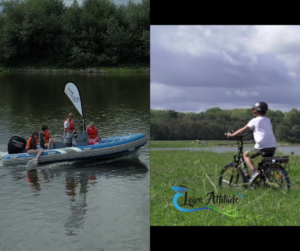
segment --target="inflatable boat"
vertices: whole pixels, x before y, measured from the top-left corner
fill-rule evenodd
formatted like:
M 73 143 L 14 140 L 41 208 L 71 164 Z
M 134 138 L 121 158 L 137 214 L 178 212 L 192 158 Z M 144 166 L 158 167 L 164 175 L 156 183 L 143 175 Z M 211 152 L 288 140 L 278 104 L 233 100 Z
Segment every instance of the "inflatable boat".
M 145 134 L 139 133 L 125 135 L 116 137 L 102 138 L 99 142 L 92 145 L 89 145 L 87 132 L 86 131 L 82 101 L 78 88 L 74 83 L 70 82 L 65 84 L 64 91 L 79 112 L 83 119 L 82 124 L 82 131 L 80 131 L 74 135 L 73 147 L 68 147 L 61 141 L 56 141 L 55 146 L 51 149 L 45 149 L 40 146 L 37 147 L 45 150 L 39 159 L 39 163 L 46 163 L 66 161 L 71 161 L 97 158 L 98 159 L 114 158 L 137 151 L 139 148 L 146 144 L 147 138 Z M 26 143 L 26 139 L 18 135 L 14 135 L 10 140 L 8 144 L 8 154 L 2 158 L 3 165 L 23 165 L 36 158 L 37 154 L 28 154 L 25 149 Z
M 65 147 L 64 143 L 57 141 L 54 149 L 45 149 L 42 155 L 40 156 L 39 163 L 48 163 L 66 161 L 72 161 L 88 159 L 104 159 L 113 158 L 128 154 L 138 150 L 141 147 L 146 144 L 147 138 L 145 134 L 139 133 L 125 135 L 113 137 L 106 138 L 102 138 L 99 143 L 96 143 L 92 145 L 87 145 L 87 137 L 86 132 L 83 133 L 81 132 L 73 143 L 73 147 Z M 2 161 L 4 165 L 23 165 L 28 163 L 28 161 L 35 159 L 37 155 L 35 154 L 29 154 L 26 152 L 22 152 L 24 153 L 10 154 L 3 157 Z M 14 140 L 16 144 L 16 139 L 14 139 Z M 43 148 L 38 145 L 39 148 Z

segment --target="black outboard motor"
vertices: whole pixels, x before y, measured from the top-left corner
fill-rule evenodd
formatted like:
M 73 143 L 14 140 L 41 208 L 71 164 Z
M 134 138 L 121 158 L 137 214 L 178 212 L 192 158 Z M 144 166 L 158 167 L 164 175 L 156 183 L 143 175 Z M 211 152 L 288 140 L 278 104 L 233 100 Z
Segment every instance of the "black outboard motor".
M 13 135 L 13 136 L 10 140 L 8 144 L 8 153 L 10 154 L 14 154 L 19 153 L 26 152 L 26 140 L 22 137 L 18 135 Z

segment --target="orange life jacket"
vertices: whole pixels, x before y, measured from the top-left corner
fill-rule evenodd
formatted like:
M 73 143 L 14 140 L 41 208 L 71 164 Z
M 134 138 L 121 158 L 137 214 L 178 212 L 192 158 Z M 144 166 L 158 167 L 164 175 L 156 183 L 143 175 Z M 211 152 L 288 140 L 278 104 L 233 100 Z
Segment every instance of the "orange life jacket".
M 89 130 L 88 133 L 89 131 L 88 135 L 92 138 L 94 138 L 98 135 L 96 135 L 98 130 L 97 130 L 96 126 L 93 130 L 92 127 L 89 127 Z
M 63 121 L 66 122 L 66 121 L 70 123 L 70 128 L 69 129 L 71 130 L 75 128 L 74 123 L 74 121 L 72 122 L 67 119 L 68 120 Z M 65 127 L 64 128 L 65 130 Z
M 45 131 L 41 131 L 40 134 L 43 133 L 45 134 L 46 142 L 43 143 L 48 143 L 49 141 L 50 136 L 49 132 L 48 135 Z
M 27 146 L 26 144 L 27 151 L 30 147 L 30 142 L 32 138 L 31 136 L 27 142 Z M 36 140 L 36 147 L 38 144 L 38 140 Z

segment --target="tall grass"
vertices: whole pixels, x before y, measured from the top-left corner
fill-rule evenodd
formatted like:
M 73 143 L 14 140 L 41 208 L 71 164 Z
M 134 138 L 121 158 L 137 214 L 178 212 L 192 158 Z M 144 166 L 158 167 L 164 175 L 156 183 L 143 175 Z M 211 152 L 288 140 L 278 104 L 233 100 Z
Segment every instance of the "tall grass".
M 233 153 L 216 153 L 208 151 L 195 152 L 185 151 L 151 151 L 151 225 L 154 226 L 275 226 L 300 225 L 300 219 L 298 215 L 300 204 L 300 195 L 299 191 L 300 179 L 300 155 L 294 155 L 290 156 L 290 166 L 289 177 L 292 184 L 290 191 L 285 191 L 278 189 L 263 188 L 256 190 L 246 189 L 242 187 L 233 188 L 226 186 L 221 189 L 218 185 L 218 178 L 223 166 L 232 160 Z M 214 210 L 203 210 L 192 212 L 184 212 L 177 210 L 173 204 L 173 199 L 175 192 L 170 188 L 182 185 L 188 187 L 188 198 L 204 198 L 204 203 L 194 204 L 194 208 L 204 207 L 205 203 L 205 199 L 207 194 L 213 191 L 219 195 L 225 195 L 230 198 L 238 196 L 238 193 L 243 196 L 236 205 L 237 210 L 239 217 L 233 217 L 227 216 Z M 210 204 L 221 210 L 225 210 L 227 205 L 225 204 Z M 177 200 L 179 205 L 184 204 L 184 195 Z M 253 161 L 257 164 L 260 160 L 260 156 Z M 185 206 L 181 206 L 188 209 L 193 207 Z

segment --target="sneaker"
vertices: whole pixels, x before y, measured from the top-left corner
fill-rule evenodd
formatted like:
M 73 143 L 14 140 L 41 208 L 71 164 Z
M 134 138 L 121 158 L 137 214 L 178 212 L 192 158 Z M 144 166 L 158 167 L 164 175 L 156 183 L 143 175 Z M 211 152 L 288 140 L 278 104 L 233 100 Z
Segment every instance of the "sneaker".
M 255 172 L 257 173 L 254 173 L 249 181 L 251 184 L 259 174 L 259 172 Z

